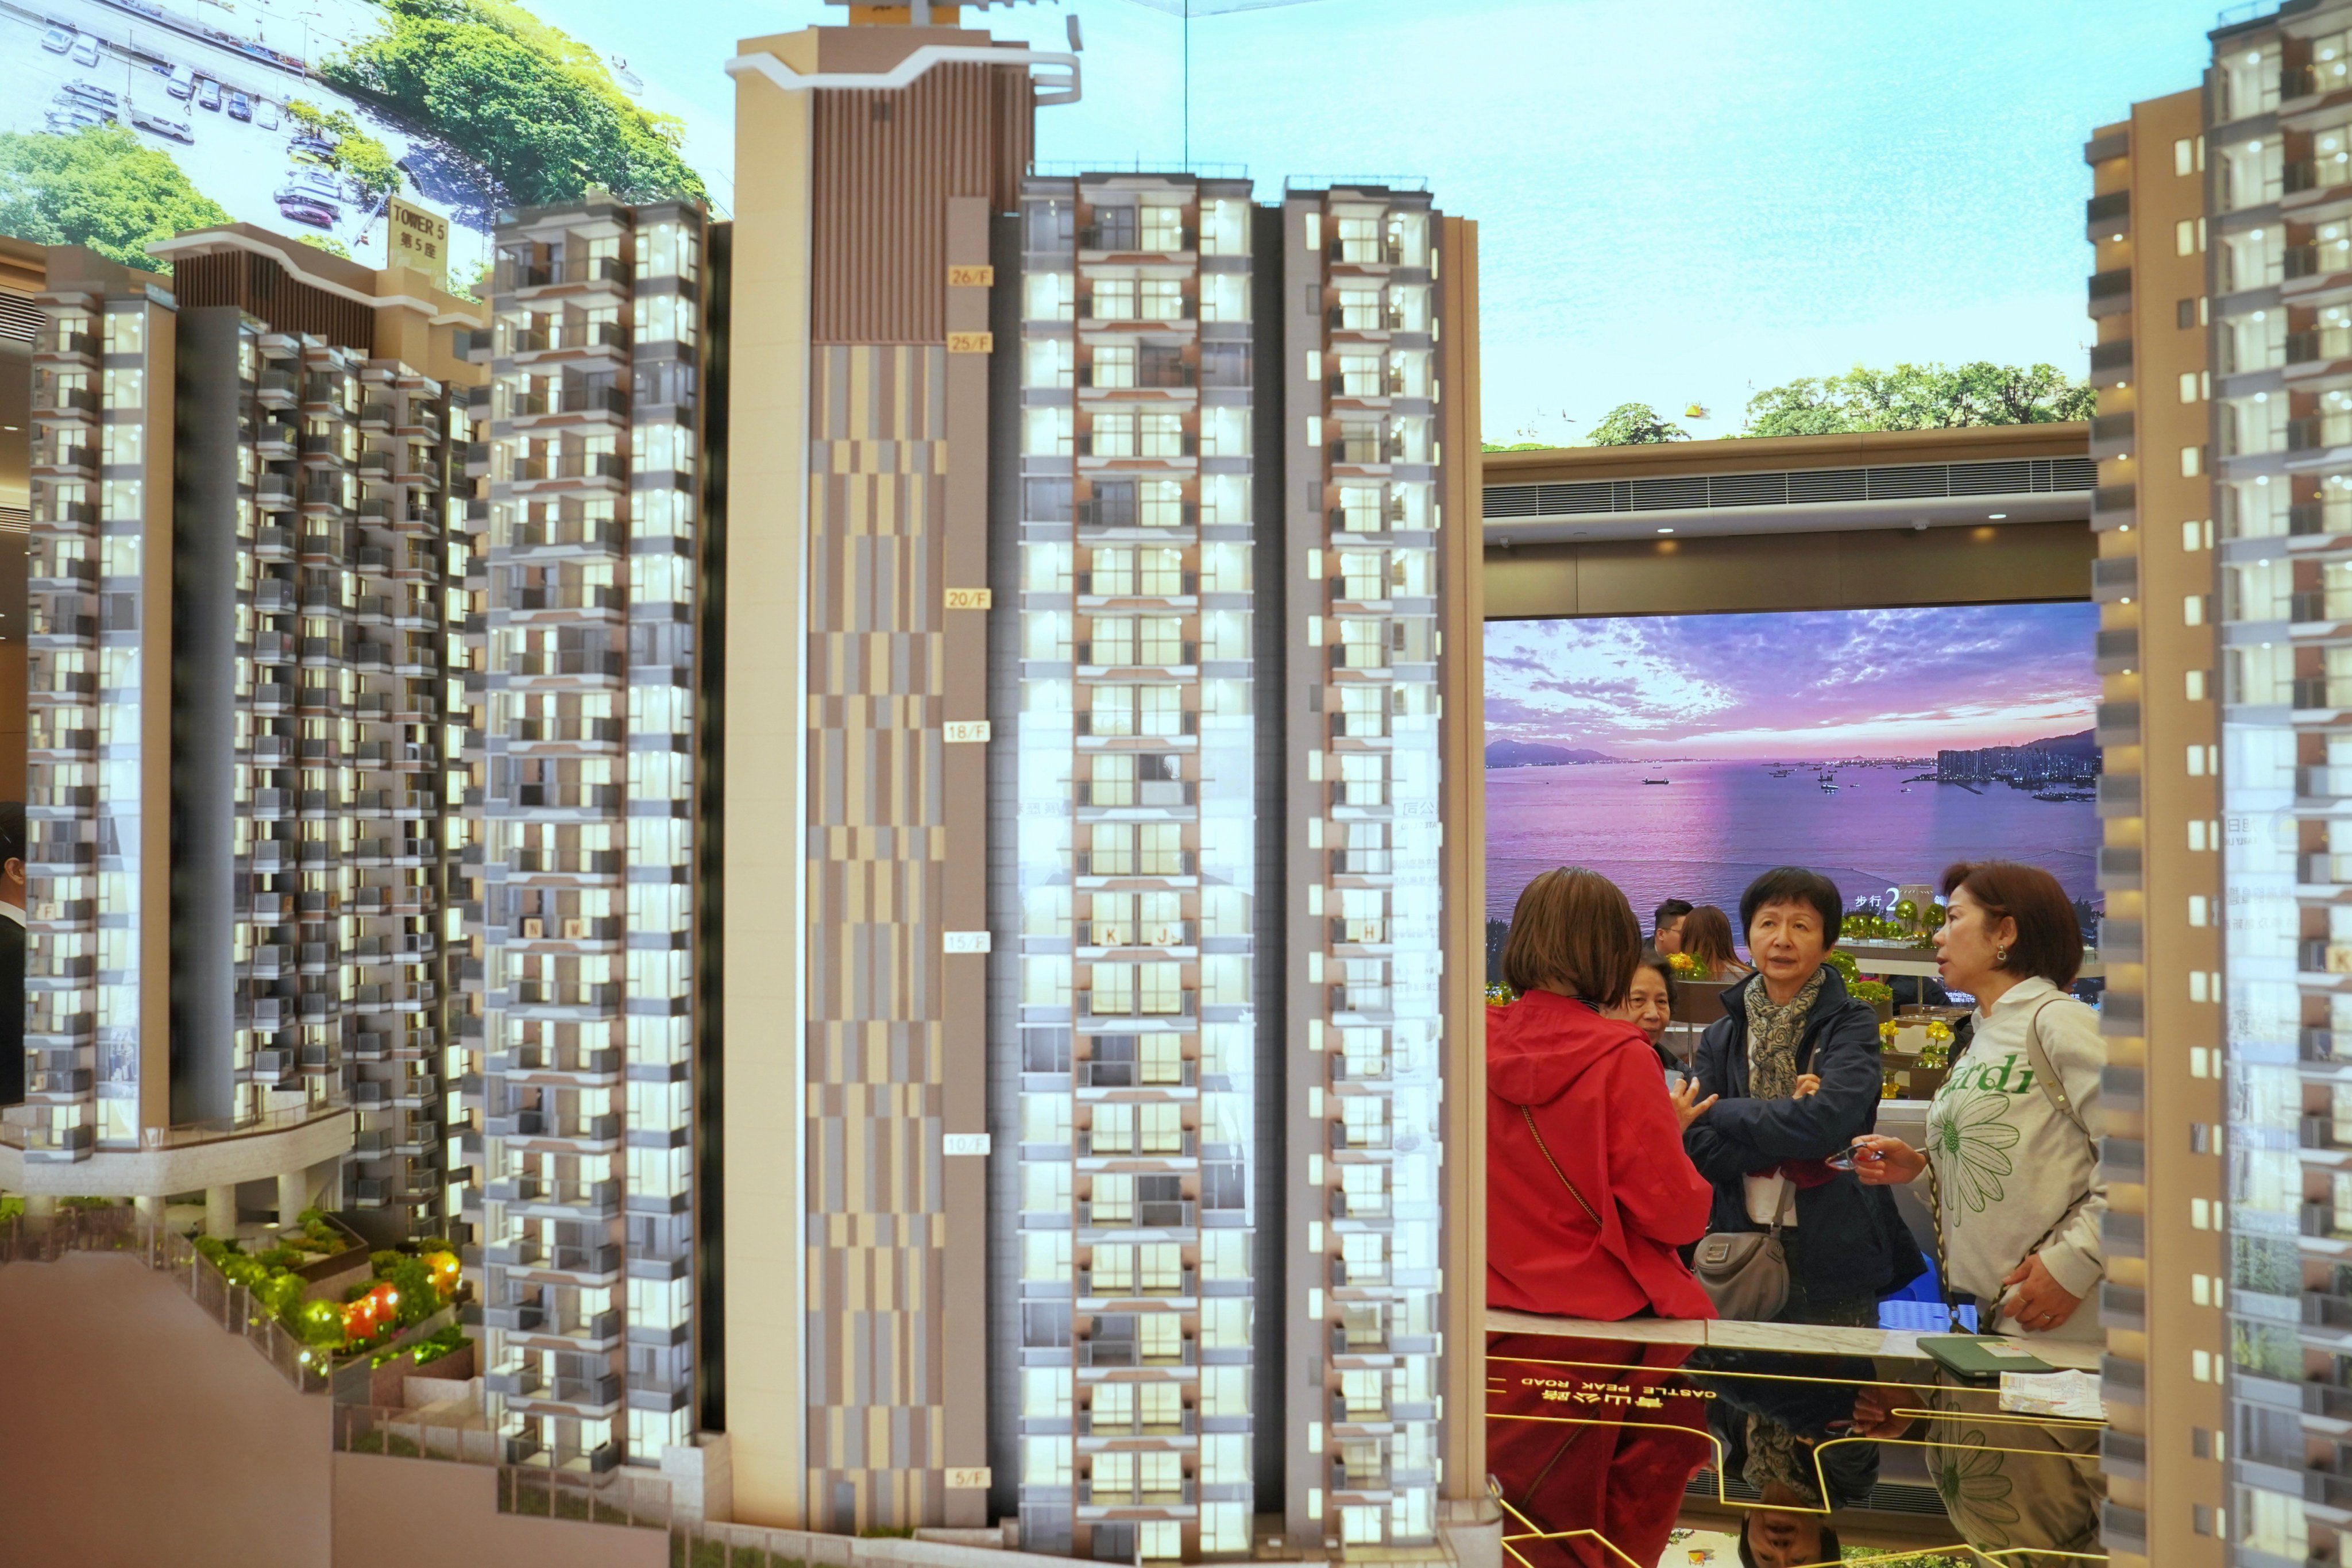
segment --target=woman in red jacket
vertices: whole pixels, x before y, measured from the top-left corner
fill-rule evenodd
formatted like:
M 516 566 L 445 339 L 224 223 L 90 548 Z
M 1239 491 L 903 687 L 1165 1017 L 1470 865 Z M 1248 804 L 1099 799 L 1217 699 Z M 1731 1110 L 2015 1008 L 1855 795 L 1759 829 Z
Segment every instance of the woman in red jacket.
M 1694 1083 L 1670 1094 L 1645 1037 L 1633 1024 L 1602 1016 L 1625 995 L 1642 949 L 1641 932 L 1622 890 L 1595 872 L 1564 868 L 1538 876 L 1518 899 L 1502 956 L 1503 978 L 1521 994 L 1517 1002 L 1489 1009 L 1487 1028 L 1489 1305 L 1534 1313 L 1611 1321 L 1633 1317 L 1712 1319 L 1716 1312 L 1675 1249 L 1705 1235 L 1714 1191 L 1682 1152 L 1681 1129 L 1706 1110 Z

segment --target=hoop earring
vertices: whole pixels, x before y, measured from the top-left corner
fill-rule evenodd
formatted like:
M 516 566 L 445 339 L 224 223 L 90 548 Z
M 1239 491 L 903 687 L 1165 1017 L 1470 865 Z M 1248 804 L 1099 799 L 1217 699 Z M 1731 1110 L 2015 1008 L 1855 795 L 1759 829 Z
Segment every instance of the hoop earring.
M 1997 946 L 1995 954 L 1996 967 L 2005 967 L 2008 951 L 2005 946 Z

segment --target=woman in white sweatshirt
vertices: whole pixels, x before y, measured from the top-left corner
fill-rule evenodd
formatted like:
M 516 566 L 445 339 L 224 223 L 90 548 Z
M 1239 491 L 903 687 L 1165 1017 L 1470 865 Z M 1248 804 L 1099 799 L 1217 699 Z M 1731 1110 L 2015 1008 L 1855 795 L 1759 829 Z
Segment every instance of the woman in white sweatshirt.
M 2102 1338 L 2095 1294 L 2104 1272 L 2100 1229 L 2106 1201 L 2095 1142 L 2101 1076 L 2106 1055 L 2095 1011 L 2068 994 L 2083 956 L 2079 921 L 2057 880 L 2044 870 L 2012 861 L 1954 865 L 1944 874 L 1948 920 L 1935 938 L 1943 983 L 1977 999 L 1973 1037 L 1931 1103 L 1924 1153 L 1892 1137 L 1875 1134 L 1854 1141 L 1854 1173 L 1866 1184 L 1896 1184 L 1928 1174 L 1940 1231 L 1944 1287 L 1958 1303 L 1975 1300 L 1983 1331 L 2091 1340 Z

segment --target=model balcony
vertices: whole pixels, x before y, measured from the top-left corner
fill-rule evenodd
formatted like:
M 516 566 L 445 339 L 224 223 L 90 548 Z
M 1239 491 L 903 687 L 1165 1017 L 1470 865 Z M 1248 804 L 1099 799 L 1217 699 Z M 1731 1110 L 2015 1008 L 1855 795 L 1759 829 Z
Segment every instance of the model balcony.
M 1080 1339 L 1073 1347 L 1076 1367 L 1111 1368 L 1192 1367 L 1199 1365 L 1197 1342 L 1184 1339 L 1170 1349 L 1154 1349 L 1139 1345 L 1135 1340 Z M 1121 1299 L 1145 1292 L 1121 1291 L 1113 1294 Z
M 625 544 L 620 525 L 604 521 L 561 520 L 551 522 L 516 522 L 512 529 L 510 549 L 517 551 L 558 551 L 584 550 L 603 553 L 618 553 Z
M 96 560 L 89 557 L 45 550 L 37 541 L 27 563 L 27 589 L 33 593 L 86 593 L 95 591 L 98 574 Z
M 545 1189 L 541 1177 L 535 1173 L 520 1173 L 489 1180 L 483 1188 L 485 1195 L 489 1202 L 511 1205 L 531 1205 L 542 1201 Z
M 599 488 L 616 489 L 626 480 L 625 460 L 616 453 L 568 454 L 554 458 L 517 458 L 509 476 L 513 483 L 523 484 L 572 480 L 595 482 Z
M 1150 1160 L 1174 1160 L 1197 1158 L 1199 1135 L 1189 1129 L 1178 1134 L 1127 1130 L 1075 1130 L 1073 1139 L 1078 1156 L 1085 1158 L 1130 1158 Z
M 61 420 L 81 423 L 94 421 L 99 409 L 99 396 L 93 388 L 59 384 L 44 378 L 36 384 L 30 410 L 37 423 Z
M 577 286 L 612 286 L 624 289 L 631 282 L 633 268 L 617 256 L 577 258 L 523 261 L 503 257 L 496 265 L 492 287 L 497 293 L 534 294 L 543 290 Z
M 49 325 L 36 331 L 32 351 L 37 361 L 55 359 L 78 360 L 94 362 L 99 353 L 99 340 L 96 334 L 88 331 Z
M 1072 715 L 1074 735 L 1107 739 L 1173 739 L 1180 736 L 1196 736 L 1199 731 L 1199 713 L 1192 709 L 1171 713 L 1167 712 L 1142 715 L 1139 719 L 1110 710 L 1098 714 L 1088 710 Z
M 1189 1200 L 1136 1200 L 1124 1203 L 1081 1201 L 1076 1205 L 1076 1223 L 1080 1228 L 1134 1230 L 1160 1230 L 1198 1227 L 1199 1204 Z M 1174 1281 L 1170 1288 L 1189 1294 L 1182 1287 L 1190 1281 Z
M 1190 1089 L 1198 1087 L 1198 1062 L 1191 1059 L 1163 1062 L 1129 1062 L 1087 1060 L 1076 1063 L 1078 1087 L 1088 1089 Z
M 1160 670 L 1188 670 L 1198 664 L 1199 644 L 1191 641 L 1138 642 L 1128 640 L 1117 642 L 1085 641 L 1076 645 L 1076 664 L 1100 668 L 1148 668 Z
M 484 1327 L 511 1332 L 536 1332 L 545 1321 L 541 1305 L 531 1300 L 499 1305 L 487 1305 L 482 1309 L 481 1321 Z M 491 1199 L 498 1201 L 494 1183 Z
M 546 1383 L 533 1394 L 514 1396 L 518 1404 L 527 1406 L 525 1413 L 534 1410 L 584 1419 L 605 1418 L 617 1411 L 623 1396 L 623 1380 L 618 1373 L 607 1373 L 586 1378 L 560 1376 Z
M 508 396 L 506 417 L 519 421 L 535 421 L 541 417 L 589 416 L 625 420 L 630 416 L 631 399 L 627 389 L 614 386 L 565 388 L 558 391 L 515 394 Z M 618 346 L 618 328 L 611 327 L 611 344 L 600 342 L 593 346 Z M 531 334 L 517 333 L 519 353 L 521 338 Z M 581 342 L 572 346 L 591 346 Z
M 511 1397 L 530 1397 L 542 1387 L 542 1373 L 536 1358 L 526 1361 L 517 1357 L 482 1374 L 486 1392 Z M 485 1310 L 485 1327 L 488 1323 L 488 1311 Z
M 617 650 L 569 649 L 545 653 L 518 653 L 511 656 L 508 668 L 509 675 L 526 678 L 558 677 L 580 678 L 603 682 L 619 680 L 625 674 L 625 656 Z
M 33 440 L 30 461 L 37 478 L 44 471 L 64 473 L 69 477 L 84 476 L 95 470 L 96 448 L 89 445 L 81 430 L 69 428 L 44 430 Z
M 691 1377 L 671 1378 L 634 1374 L 627 1384 L 626 1401 L 629 1409 L 669 1413 L 684 1409 L 693 1401 L 694 1388 Z
M 1177 1482 L 1157 1482 L 1145 1479 L 1102 1480 L 1091 1479 L 1086 1482 L 1087 1503 L 1096 1506 L 1178 1507 L 1190 1505 L 1197 1501 L 1197 1484 L 1188 1478 Z
M 1199 1430 L 1198 1412 L 1189 1407 L 1171 1416 L 1134 1408 L 1125 1413 L 1105 1413 L 1085 1408 L 1075 1412 L 1073 1421 L 1074 1435 L 1083 1437 L 1113 1438 L 1154 1437 L 1171 1438 L 1196 1436 Z
M 1081 598 L 1130 599 L 1180 599 L 1195 597 L 1200 591 L 1199 573 L 1192 571 L 1147 571 L 1139 573 L 1087 571 L 1075 574 L 1075 593 Z
M 1084 993 L 1083 1017 L 1091 1021 L 1108 1019 L 1129 1019 L 1162 1020 L 1171 1023 L 1192 1019 L 1197 1012 L 1195 994 L 1184 991 L 1171 995 L 1146 996 L 1091 990 Z
M 1197 784 L 1192 781 L 1170 780 L 1109 781 L 1079 780 L 1074 785 L 1076 805 L 1083 808 L 1174 808 L 1197 805 Z
M 551 320 L 547 326 L 512 330 L 509 334 L 510 355 L 519 359 L 548 353 L 562 353 L 608 350 L 625 352 L 629 348 L 628 331 L 619 320 L 595 321 L 575 318 Z
M 606 1243 L 591 1246 L 558 1245 L 548 1251 L 535 1271 L 572 1277 L 576 1283 L 587 1285 L 607 1285 L 619 1277 L 623 1268 L 622 1248 L 616 1244 Z

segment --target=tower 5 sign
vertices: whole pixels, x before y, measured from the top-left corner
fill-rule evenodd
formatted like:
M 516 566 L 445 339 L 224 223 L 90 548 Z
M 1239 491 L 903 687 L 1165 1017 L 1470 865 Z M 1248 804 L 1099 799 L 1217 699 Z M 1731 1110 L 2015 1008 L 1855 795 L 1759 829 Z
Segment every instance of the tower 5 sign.
M 446 287 L 449 228 L 446 219 L 394 198 L 388 207 L 388 265 L 407 267 L 426 274 L 436 286 Z

